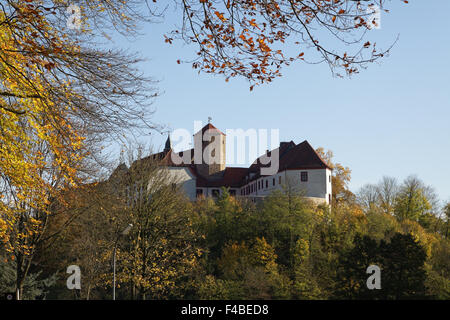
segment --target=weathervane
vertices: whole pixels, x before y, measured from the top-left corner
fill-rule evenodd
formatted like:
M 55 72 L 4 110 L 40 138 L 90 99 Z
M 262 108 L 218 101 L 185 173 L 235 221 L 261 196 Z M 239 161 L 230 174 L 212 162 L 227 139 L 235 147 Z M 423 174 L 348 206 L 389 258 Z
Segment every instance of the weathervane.
M 209 116 L 208 119 L 208 123 L 211 123 L 212 117 Z

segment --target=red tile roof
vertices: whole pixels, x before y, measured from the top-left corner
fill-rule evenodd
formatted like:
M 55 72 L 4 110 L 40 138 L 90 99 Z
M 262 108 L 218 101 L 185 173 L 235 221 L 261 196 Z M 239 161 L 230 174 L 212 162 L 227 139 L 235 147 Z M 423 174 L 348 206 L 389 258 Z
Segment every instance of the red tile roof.
M 275 150 L 279 150 L 279 171 L 282 171 L 290 169 L 322 169 L 329 168 L 327 164 L 323 161 L 309 143 L 306 140 L 296 146 L 293 141 L 280 143 L 280 147 L 271 151 L 266 155 L 270 156 Z M 267 167 L 271 164 L 265 165 L 261 163 L 261 155 L 250 167 L 250 171 L 255 173 L 259 172 L 261 167 Z
M 248 173 L 248 168 L 236 167 L 227 167 L 224 171 L 213 176 L 209 179 L 205 179 L 205 178 L 197 174 L 197 187 L 233 187 L 237 188 L 241 186 L 245 178 Z
M 204 126 L 201 130 L 202 134 L 206 133 L 204 132 L 208 130 L 216 131 L 221 134 L 224 135 L 225 135 L 225 134 L 213 125 L 210 123 L 208 123 L 208 124 Z M 200 132 L 199 130 L 196 134 L 199 132 Z
M 248 182 L 245 178 L 252 172 L 254 175 L 251 180 L 260 177 L 260 171 L 261 167 L 268 166 L 260 163 L 261 156 L 248 168 L 236 167 L 228 167 L 223 171 L 211 176 L 207 179 L 198 174 L 197 167 L 194 163 L 194 150 L 190 149 L 177 153 L 181 158 L 185 152 L 190 152 L 190 163 L 186 164 L 175 164 L 172 159 L 173 150 L 160 152 L 143 159 L 141 161 L 148 159 L 159 161 L 163 165 L 173 167 L 187 167 L 196 178 L 197 187 L 240 187 L 244 185 Z M 286 170 L 300 169 L 330 169 L 324 161 L 320 157 L 309 143 L 306 140 L 296 145 L 293 141 L 280 143 L 280 147 L 269 152 L 268 155 L 270 156 L 274 150 L 279 150 L 279 168 L 278 172 Z M 209 124 L 202 129 L 216 129 L 213 125 Z

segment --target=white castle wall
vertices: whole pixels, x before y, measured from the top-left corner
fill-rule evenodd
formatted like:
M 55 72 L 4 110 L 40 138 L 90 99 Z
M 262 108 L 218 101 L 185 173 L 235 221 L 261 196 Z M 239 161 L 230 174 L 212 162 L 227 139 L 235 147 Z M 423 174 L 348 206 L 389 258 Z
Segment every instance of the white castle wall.
M 281 190 L 284 188 L 290 188 L 294 191 L 301 192 L 307 197 L 311 198 L 320 199 L 328 204 L 331 193 L 331 170 L 327 169 L 310 169 L 308 170 L 286 170 L 271 176 L 262 177 L 249 183 L 241 188 L 241 190 L 245 190 L 247 186 L 252 184 L 255 186 L 254 191 L 247 195 L 248 196 L 263 197 L 268 195 L 275 190 Z M 301 181 L 301 172 L 308 172 L 308 181 Z M 258 188 L 258 182 L 260 182 L 261 188 Z M 240 190 L 238 195 L 241 195 Z
M 168 173 L 170 177 L 168 180 L 174 179 L 178 185 L 182 184 L 182 189 L 191 200 L 196 200 L 196 179 L 189 169 L 185 167 L 168 167 Z

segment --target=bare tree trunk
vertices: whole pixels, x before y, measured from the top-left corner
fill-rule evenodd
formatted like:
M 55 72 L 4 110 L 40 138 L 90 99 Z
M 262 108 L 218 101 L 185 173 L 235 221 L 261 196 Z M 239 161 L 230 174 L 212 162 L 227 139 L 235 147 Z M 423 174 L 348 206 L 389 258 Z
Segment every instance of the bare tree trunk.
M 17 258 L 16 267 L 16 300 L 21 300 L 21 288 L 20 290 L 21 284 L 21 258 L 19 258 L 21 257 Z
M 90 296 L 91 284 L 89 284 L 87 289 L 86 300 L 89 300 L 90 298 Z

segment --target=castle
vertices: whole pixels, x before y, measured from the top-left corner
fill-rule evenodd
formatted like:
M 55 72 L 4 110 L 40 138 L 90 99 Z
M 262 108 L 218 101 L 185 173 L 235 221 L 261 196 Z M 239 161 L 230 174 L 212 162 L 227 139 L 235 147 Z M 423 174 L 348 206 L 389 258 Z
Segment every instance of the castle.
M 175 177 L 188 197 L 192 200 L 202 197 L 216 197 L 220 195 L 222 187 L 227 188 L 230 194 L 237 197 L 247 197 L 255 200 L 265 197 L 275 190 L 280 190 L 286 186 L 294 190 L 302 192 L 304 196 L 318 203 L 330 204 L 332 191 L 331 186 L 331 169 L 320 157 L 306 140 L 298 144 L 292 142 L 281 142 L 279 147 L 256 159 L 250 167 L 226 167 L 226 135 L 210 123 L 194 134 L 194 148 L 177 153 L 173 151 L 169 136 L 163 151 L 149 156 L 159 161 L 161 165 L 167 166 L 169 173 Z M 276 154 L 277 166 L 275 171 L 267 174 L 264 169 L 268 167 L 266 158 Z M 195 149 L 202 151 L 196 153 Z M 210 147 L 214 144 L 214 148 Z

